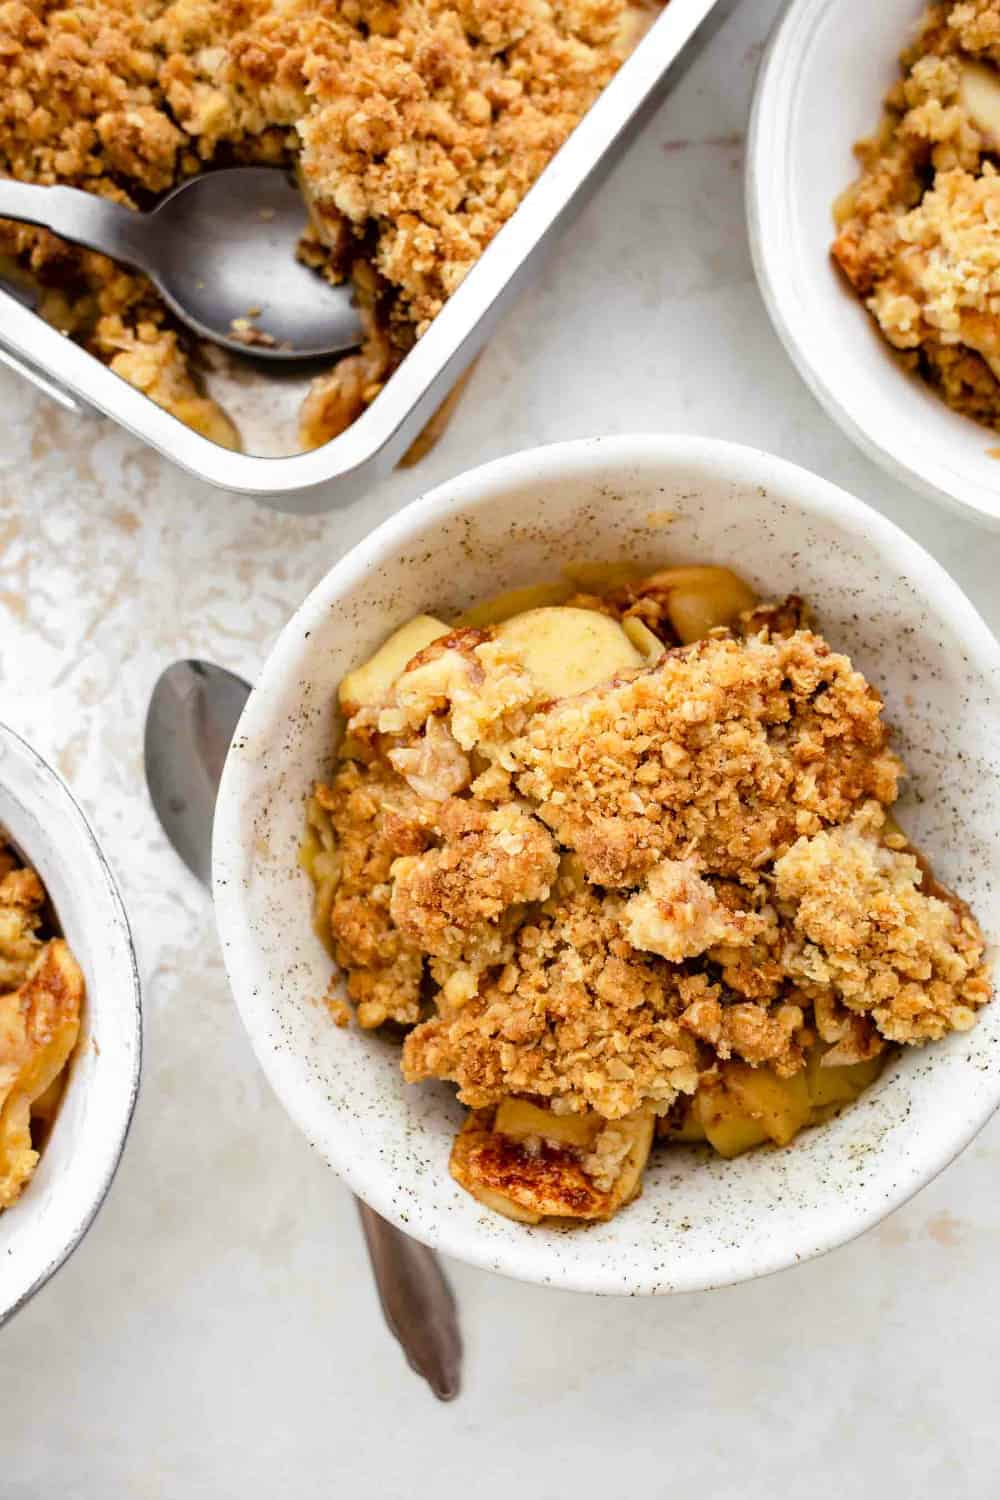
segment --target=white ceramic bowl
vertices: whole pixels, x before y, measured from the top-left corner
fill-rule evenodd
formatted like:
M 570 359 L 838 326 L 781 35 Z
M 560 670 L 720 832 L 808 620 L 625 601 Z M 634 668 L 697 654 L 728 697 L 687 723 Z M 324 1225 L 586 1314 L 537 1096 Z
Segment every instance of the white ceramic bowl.
M 1000 527 L 1000 463 L 987 451 L 1000 446 L 1000 438 L 989 429 L 951 411 L 919 378 L 906 372 L 830 259 L 834 199 L 859 174 L 852 143 L 876 130 L 886 89 L 898 75 L 898 56 L 925 7 L 925 0 L 879 0 L 879 4 L 859 4 L 857 0 L 793 0 L 775 31 L 758 78 L 747 153 L 747 202 L 751 247 L 760 288 L 776 330 L 806 383 L 845 432 L 887 470 L 932 498 L 945 501 L 993 527 Z
M 21 1307 L 62 1264 L 84 1236 L 109 1189 L 123 1149 L 138 1089 L 141 1051 L 141 1015 L 139 980 L 126 916 L 114 879 L 82 812 L 60 778 L 15 733 L 0 724 L 0 824 L 39 873 L 57 913 L 65 936 L 84 970 L 87 992 L 81 1034 L 59 1111 L 35 1172 L 17 1201 L 0 1216 L 0 1325 Z
M 947 881 L 955 881 L 987 923 L 997 923 L 994 892 L 1000 882 L 1000 705 L 1000 648 L 970 604 L 937 563 L 888 521 L 822 479 L 765 453 L 712 440 L 674 437 L 624 437 L 582 441 L 516 454 L 453 480 L 389 520 L 331 570 L 282 632 L 248 704 L 223 774 L 215 828 L 215 899 L 229 979 L 255 1050 L 278 1095 L 306 1135 L 361 1197 L 420 1239 L 464 1260 L 528 1280 L 596 1292 L 647 1293 L 710 1287 L 773 1271 L 844 1242 L 905 1200 L 958 1153 L 1000 1101 L 1000 1005 L 987 1010 L 973 1032 L 903 1058 L 858 1105 L 784 1151 L 760 1151 L 730 1162 L 688 1149 L 656 1151 L 641 1199 L 608 1224 L 566 1231 L 521 1226 L 484 1210 L 447 1175 L 448 1152 L 463 1113 L 448 1085 L 404 1085 L 395 1046 L 355 1028 L 337 1030 L 321 1002 L 331 962 L 310 928 L 310 884 L 296 865 L 307 790 L 329 766 L 337 682 L 395 627 L 420 610 L 449 611 L 516 584 L 554 578 L 566 560 L 711 561 L 736 565 L 764 595 L 799 590 L 815 603 L 828 636 L 882 687 L 914 780 L 902 817 Z

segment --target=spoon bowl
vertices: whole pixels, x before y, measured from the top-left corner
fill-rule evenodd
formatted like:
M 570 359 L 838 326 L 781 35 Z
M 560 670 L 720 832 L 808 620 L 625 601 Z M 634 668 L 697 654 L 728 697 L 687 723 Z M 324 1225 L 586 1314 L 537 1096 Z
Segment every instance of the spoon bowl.
M 231 672 L 199 659 L 174 662 L 161 673 L 151 697 L 145 725 L 144 752 L 147 786 L 157 817 L 171 844 L 194 876 L 206 886 L 211 882 L 211 832 L 218 785 L 235 728 L 251 691 L 249 684 Z
M 296 258 L 306 219 L 302 196 L 289 174 L 279 167 L 250 166 L 213 170 L 184 181 L 147 214 L 76 189 L 0 181 L 0 217 L 42 225 L 70 241 L 95 249 L 148 274 L 175 315 L 196 333 L 235 352 L 270 360 L 301 360 L 337 354 L 359 345 L 362 335 L 360 316 L 347 285 L 334 286 Z

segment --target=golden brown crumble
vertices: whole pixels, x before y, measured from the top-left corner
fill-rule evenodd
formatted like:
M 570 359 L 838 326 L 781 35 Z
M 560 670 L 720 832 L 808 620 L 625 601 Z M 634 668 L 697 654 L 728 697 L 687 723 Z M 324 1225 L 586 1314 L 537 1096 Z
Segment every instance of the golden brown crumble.
M 53 1109 L 65 1066 L 77 1040 L 84 979 L 65 941 L 42 936 L 46 892 L 34 871 L 21 865 L 14 854 L 0 842 L 0 1209 L 6 1208 L 18 1197 L 35 1169 L 39 1153 L 32 1139 L 32 1122 Z
M 515 908 L 547 898 L 559 864 L 551 833 L 532 814 L 513 803 L 489 810 L 472 800 L 456 799 L 443 805 L 436 826 L 443 843 L 422 854 L 398 859 L 392 867 L 391 916 L 399 930 L 428 955 L 447 959 L 463 956 L 482 968 L 500 953 L 501 921 Z
M 692 856 L 682 860 L 662 860 L 648 871 L 642 886 L 625 906 L 627 938 L 635 949 L 656 953 L 676 964 L 722 945 L 739 948 L 749 944 L 764 930 L 765 920 L 761 915 L 732 909 L 701 874 L 701 862 Z
M 773 1067 L 778 1076 L 788 1076 L 798 1071 L 804 1064 L 803 1038 L 805 1017 L 801 1007 L 788 1003 L 770 1007 L 759 1004 L 741 1002 L 734 997 L 727 1003 L 707 995 L 688 1006 L 681 1018 L 682 1025 L 711 1046 L 719 1059 L 726 1060 L 735 1056 L 754 1066 L 766 1064 Z
M 869 805 L 849 824 L 796 843 L 774 866 L 776 900 L 792 921 L 783 958 L 787 971 L 807 995 L 828 991 L 848 1009 L 870 1016 L 881 1035 L 891 1041 L 913 1043 L 939 1039 L 951 1030 L 967 1030 L 974 1023 L 976 1010 L 990 998 L 991 988 L 984 963 L 984 943 L 979 927 L 963 907 L 925 892 L 921 869 L 912 853 L 886 847 L 880 839 L 885 817 L 878 805 Z
M 421 1024 L 404 1041 L 403 1073 L 410 1081 L 433 1076 L 449 1078 L 459 1084 L 459 1097 L 474 1108 L 497 1103 L 508 1094 L 523 1094 L 549 1100 L 557 1110 L 594 1108 L 608 1120 L 627 1115 L 643 1104 L 670 1105 L 679 1090 L 692 1092 L 697 1081 L 696 1050 L 678 1024 L 688 989 L 698 981 L 673 973 L 663 960 L 634 951 L 623 933 L 623 901 L 614 894 L 601 894 L 570 876 L 560 877 L 552 895 L 516 931 L 506 963 L 481 977 L 476 995 Z
M 883 334 L 937 389 L 950 406 L 993 427 L 1000 427 L 1000 179 L 995 168 L 1000 141 L 1000 3 L 996 0 L 931 6 L 915 39 L 902 55 L 903 76 L 887 94 L 885 116 L 877 134 L 856 147 L 863 175 L 838 201 L 833 255 L 873 315 Z
M 318 382 L 302 414 L 302 437 L 311 446 L 327 440 L 356 417 L 460 282 L 615 71 L 635 37 L 634 14 L 623 0 L 178 0 L 81 0 L 70 7 L 56 0 L 4 0 L 0 5 L 0 170 L 25 181 L 71 184 L 138 208 L 205 165 L 250 162 L 296 164 L 314 221 L 302 255 L 334 280 L 353 275 L 367 329 L 364 346 Z M 73 333 L 153 399 L 222 442 L 235 443 L 235 431 L 217 407 L 200 408 L 197 375 L 147 280 L 31 227 L 0 224 L 0 249 L 32 268 L 44 285 L 66 287 Z M 121 355 L 138 344 L 145 356 L 140 365 Z M 149 378 L 151 350 L 162 378 Z
M 12 855 L 0 843 L 0 958 L 0 992 L 9 993 L 22 984 L 42 948 L 42 940 L 37 934 L 46 893 L 35 871 L 17 865 Z
M 879 697 L 847 660 L 810 632 L 800 631 L 784 639 L 714 637 L 668 653 L 659 665 L 627 682 L 614 682 L 537 714 L 507 752 L 519 791 L 537 804 L 562 844 L 579 852 L 591 880 L 613 887 L 636 885 L 661 858 L 682 859 L 694 854 L 707 872 L 753 879 L 799 836 L 845 820 L 869 796 L 890 803 L 896 796 L 900 764 L 888 750 Z
M 800 598 L 732 610 L 750 591 L 724 569 L 672 569 L 647 580 L 498 618 L 498 623 L 454 628 L 425 615 L 402 630 L 342 686 L 348 726 L 335 778 L 315 791 L 309 856 L 322 931 L 330 933 L 362 1026 L 405 1023 L 402 1062 L 406 1079 L 448 1078 L 474 1113 L 456 1144 L 451 1170 L 486 1205 L 521 1219 L 607 1217 L 637 1192 L 656 1119 L 666 1137 L 703 1140 L 728 1156 L 768 1139 L 781 1144 L 874 1081 L 888 1044 L 923 1043 L 968 1026 L 991 994 L 980 930 L 964 904 L 938 884 L 888 816 L 903 768 L 890 748 L 878 692 L 812 628 Z M 556 701 L 544 687 L 592 636 L 592 610 L 604 615 L 601 649 L 610 663 L 641 660 L 627 642 L 641 639 L 646 664 L 623 666 L 596 686 Z M 699 622 L 710 632 L 685 646 L 672 643 Z M 628 636 L 638 618 L 647 635 Z
M 421 852 L 431 841 L 435 807 L 416 796 L 390 768 L 366 767 L 348 761 L 341 767 L 330 786 L 318 785 L 315 795 L 319 808 L 328 814 L 336 844 L 335 888 L 328 916 L 335 957 L 348 975 L 348 991 L 363 1026 L 378 1026 L 388 1020 L 411 1024 L 418 1019 L 423 956 L 394 925 L 389 914 L 391 892 L 390 871 L 395 858 Z

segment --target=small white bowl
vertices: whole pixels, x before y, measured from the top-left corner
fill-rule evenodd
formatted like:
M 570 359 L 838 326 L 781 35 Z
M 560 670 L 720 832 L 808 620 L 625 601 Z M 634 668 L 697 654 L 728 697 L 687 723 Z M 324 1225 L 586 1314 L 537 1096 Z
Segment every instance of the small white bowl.
M 58 1113 L 34 1174 L 16 1202 L 0 1215 L 0 1325 L 8 1319 L 51 1277 L 81 1241 L 108 1192 L 123 1149 L 138 1089 L 141 1053 L 141 1009 L 139 979 L 125 911 L 113 877 L 82 811 L 56 773 L 14 732 L 0 724 L 0 824 L 42 878 L 68 942 L 84 972 L 87 990 L 81 1032 Z
M 946 881 L 955 882 L 997 938 L 995 891 L 1000 885 L 1000 648 L 971 605 L 938 564 L 887 520 L 824 480 L 768 454 L 708 439 L 651 436 L 589 439 L 513 455 L 462 475 L 391 518 L 331 570 L 283 630 L 248 704 L 224 770 L 215 823 L 215 901 L 229 979 L 256 1053 L 279 1097 L 305 1134 L 362 1198 L 413 1235 L 461 1259 L 531 1281 L 594 1292 L 647 1293 L 706 1288 L 770 1272 L 835 1246 L 876 1222 L 930 1179 L 963 1147 L 1000 1101 L 1000 1005 L 988 1008 L 973 1031 L 902 1058 L 857 1105 L 784 1151 L 763 1150 L 732 1161 L 675 1148 L 655 1152 L 642 1197 L 608 1224 L 566 1231 L 526 1227 L 487 1212 L 450 1180 L 447 1157 L 463 1112 L 450 1085 L 405 1085 L 397 1047 L 376 1036 L 334 1026 L 322 1002 L 332 965 L 310 927 L 310 885 L 297 863 L 307 791 L 330 768 L 336 684 L 394 628 L 418 611 L 449 611 L 520 583 L 554 578 L 569 559 L 732 563 L 765 595 L 799 591 L 814 603 L 825 631 L 881 687 L 914 779 L 901 818 Z
M 1000 527 L 1000 462 L 989 454 L 1000 446 L 1000 434 L 950 410 L 918 376 L 908 374 L 830 258 L 834 200 L 859 174 L 852 143 L 876 130 L 886 90 L 899 74 L 898 56 L 926 7 L 925 0 L 886 0 L 866 5 L 853 0 L 793 0 L 774 33 L 757 82 L 748 143 L 746 193 L 751 248 L 760 288 L 775 328 L 806 383 L 845 433 L 888 471 L 934 499 L 944 501 L 993 528 Z

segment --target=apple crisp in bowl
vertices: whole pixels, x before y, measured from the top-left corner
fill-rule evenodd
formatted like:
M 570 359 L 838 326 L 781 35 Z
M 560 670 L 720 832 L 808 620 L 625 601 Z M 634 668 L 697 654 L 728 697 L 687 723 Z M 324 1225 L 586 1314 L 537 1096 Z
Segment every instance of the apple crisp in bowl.
M 233 995 L 264 1073 L 305 1137 L 359 1196 L 409 1234 L 468 1263 L 557 1288 L 635 1295 L 704 1289 L 775 1271 L 845 1242 L 904 1202 L 962 1150 L 1000 1102 L 1000 1007 L 988 1003 L 986 960 L 1000 938 L 993 894 L 1000 880 L 1000 647 L 947 573 L 886 519 L 817 475 L 753 449 L 702 438 L 655 435 L 588 439 L 511 455 L 459 476 L 390 518 L 335 565 L 285 626 L 260 674 L 226 761 L 214 820 L 214 902 Z M 621 560 L 617 571 L 572 563 L 573 558 Z
M 998 243 L 992 197 L 998 163 L 997 85 L 1000 78 L 997 1 L 886 0 L 862 8 L 851 0 L 795 0 L 780 17 L 758 76 L 748 139 L 746 188 L 750 242 L 758 282 L 776 332 L 813 394 L 853 442 L 897 479 L 991 528 L 1000 526 L 1000 410 L 996 340 Z
M 401 628 L 339 686 L 346 726 L 335 774 L 310 797 L 304 861 L 315 883 L 315 925 L 341 967 L 360 1027 L 404 1029 L 401 1063 L 406 1080 L 447 1079 L 471 1111 L 450 1155 L 453 1177 L 486 1206 L 526 1222 L 608 1219 L 637 1195 L 653 1141 L 706 1142 L 727 1158 L 768 1141 L 780 1145 L 855 1098 L 877 1078 L 892 1045 L 919 1046 L 972 1026 L 991 993 L 982 932 L 961 899 L 938 885 L 891 815 L 904 765 L 891 748 L 878 691 L 816 631 L 800 598 L 762 604 L 728 568 L 694 565 L 653 571 L 587 569 L 588 592 L 550 586 L 521 591 L 452 623 L 423 614 Z
M 123 1148 L 138 1088 L 141 1046 L 139 981 L 125 913 L 115 883 L 88 823 L 60 777 L 11 729 L 0 722 L 0 1326 L 41 1288 L 82 1240 L 108 1192 Z
M 890 89 L 880 130 L 855 148 L 863 175 L 839 197 L 835 210 L 838 232 L 832 248 L 834 258 L 875 319 L 882 334 L 955 410 L 1000 431 L 1000 178 L 997 167 L 1000 144 L 1000 4 L 995 0 L 953 0 L 929 7 L 915 37 L 902 54 L 902 76 Z

